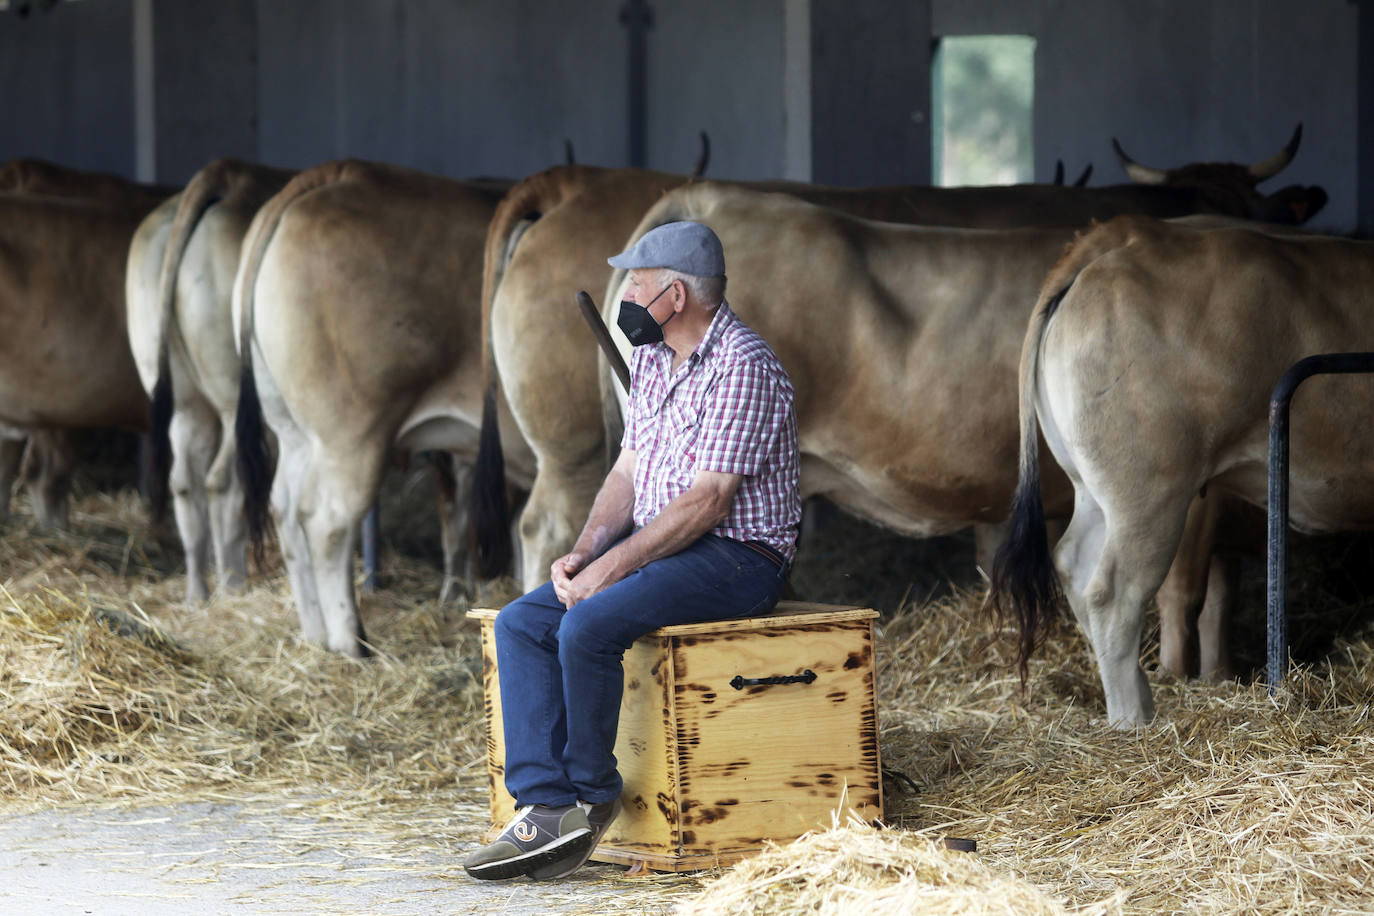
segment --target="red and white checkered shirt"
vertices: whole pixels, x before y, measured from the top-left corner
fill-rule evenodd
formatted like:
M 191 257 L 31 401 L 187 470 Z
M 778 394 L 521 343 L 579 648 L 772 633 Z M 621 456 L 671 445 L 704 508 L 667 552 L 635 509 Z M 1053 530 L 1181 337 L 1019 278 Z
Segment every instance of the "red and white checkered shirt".
M 788 562 L 792 561 L 801 514 L 798 449 L 793 387 L 783 366 L 766 342 L 722 302 L 699 345 L 671 379 L 673 352 L 664 342 L 639 346 L 632 353 L 630 405 L 621 446 L 636 451 L 634 525 L 646 525 L 672 500 L 687 490 L 700 470 L 743 475 L 726 520 L 711 533 L 743 541 L 759 541 L 778 551 Z

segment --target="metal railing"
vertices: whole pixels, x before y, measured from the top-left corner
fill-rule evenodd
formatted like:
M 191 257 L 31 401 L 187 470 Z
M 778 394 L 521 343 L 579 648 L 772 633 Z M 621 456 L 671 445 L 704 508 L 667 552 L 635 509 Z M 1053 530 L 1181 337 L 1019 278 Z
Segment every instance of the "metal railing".
M 1288 668 L 1287 586 L 1289 498 L 1289 411 L 1291 399 L 1302 382 L 1315 374 L 1374 373 L 1374 352 L 1316 354 L 1302 359 L 1287 370 L 1274 388 L 1270 403 L 1270 422 L 1268 468 L 1267 642 L 1267 679 L 1270 695 L 1274 694 Z

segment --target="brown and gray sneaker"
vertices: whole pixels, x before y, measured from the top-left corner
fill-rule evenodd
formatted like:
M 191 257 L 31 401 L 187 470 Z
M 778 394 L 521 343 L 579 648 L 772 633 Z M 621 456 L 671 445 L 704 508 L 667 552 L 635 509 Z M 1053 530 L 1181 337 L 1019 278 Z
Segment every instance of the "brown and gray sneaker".
M 621 812 L 622 807 L 619 797 L 611 802 L 600 804 L 593 804 L 581 801 L 576 804 L 586 812 L 591 831 L 592 840 L 585 850 L 575 853 L 571 850 L 554 861 L 527 872 L 531 879 L 542 880 L 553 880 L 569 876 L 585 864 L 611 824 Z
M 585 808 L 575 805 L 553 807 L 534 805 L 521 808 L 494 842 L 475 851 L 465 859 L 464 868 L 471 877 L 486 880 L 501 880 L 530 874 L 537 869 L 545 869 L 580 855 L 582 862 L 589 855 L 595 839 Z

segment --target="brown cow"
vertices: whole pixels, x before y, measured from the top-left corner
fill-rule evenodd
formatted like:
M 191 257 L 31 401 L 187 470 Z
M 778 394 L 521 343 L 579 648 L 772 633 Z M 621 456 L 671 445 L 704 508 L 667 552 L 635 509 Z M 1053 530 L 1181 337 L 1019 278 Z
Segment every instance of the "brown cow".
M 125 201 L 138 206 L 159 201 L 177 192 L 175 187 L 132 182 L 113 174 L 72 169 L 48 161 L 32 158 L 15 158 L 0 166 L 0 193 L 24 193 L 101 200 L 108 202 Z
M 1023 666 L 1057 613 L 1059 583 L 1096 656 L 1112 724 L 1126 729 L 1151 720 L 1155 707 L 1139 659 L 1146 607 L 1165 577 L 1198 493 L 1229 494 L 1260 506 L 1267 502 L 1268 402 L 1279 376 L 1299 359 L 1321 352 L 1374 350 L 1374 245 L 1340 239 L 1263 234 L 1238 228 L 1207 230 L 1124 216 L 1096 228 L 1075 244 L 1045 281 L 1026 336 L 1020 366 L 1020 480 L 1013 510 L 1013 534 L 998 554 L 992 602 L 1021 622 Z M 1305 383 L 1291 424 L 1291 524 L 1303 531 L 1337 531 L 1374 524 L 1374 448 L 1367 417 L 1374 379 L 1326 376 Z M 1038 438 L 1041 434 L 1073 483 L 1073 519 L 1055 551 L 1053 565 L 1040 521 Z
M 29 469 L 38 475 L 33 509 L 42 526 L 66 526 L 66 483 L 73 457 L 67 434 L 73 429 L 119 426 L 139 430 L 145 425 L 146 400 L 137 381 L 126 339 L 123 295 L 125 254 L 138 221 L 155 206 L 164 190 L 125 182 L 112 176 L 90 175 L 34 160 L 14 160 L 0 170 L 5 192 L 0 194 L 0 320 L 6 328 L 0 348 L 0 426 L 7 429 L 0 470 L 11 476 L 1 481 L 7 505 L 17 436 L 35 436 Z
M 1073 228 L 978 230 L 901 225 L 863 220 L 786 195 L 706 182 L 677 188 L 648 210 L 624 244 L 630 245 L 652 228 L 677 220 L 696 220 L 713 228 L 726 250 L 730 282 L 727 297 L 740 319 L 764 336 L 786 367 L 795 387 L 804 496 L 823 495 L 855 514 L 900 533 L 921 537 L 955 532 L 975 523 L 1002 521 L 1015 483 L 1015 369 L 1032 290 L 1073 238 Z M 624 272 L 611 272 L 604 310 L 612 318 Z M 613 334 L 628 353 L 618 329 Z
M 390 450 L 447 450 L 469 461 L 475 453 L 482 396 L 478 332 L 481 261 L 488 223 L 508 184 L 457 182 L 393 166 L 346 160 L 303 171 L 257 213 L 245 239 L 234 291 L 234 314 L 245 364 L 236 425 L 250 529 L 256 535 L 265 518 L 266 486 L 257 422 L 264 416 L 278 438 L 279 458 L 270 494 L 304 637 L 354 657 L 368 651 L 353 592 L 352 561 L 358 523 L 374 500 Z M 529 481 L 534 465 L 517 436 L 504 443 L 513 478 Z
M 650 209 L 626 245 L 658 225 L 680 219 L 703 221 L 720 235 L 731 265 L 730 302 L 744 321 L 762 332 L 787 367 L 796 387 L 803 496 L 822 494 L 855 514 L 895 531 L 917 536 L 953 532 L 974 523 L 999 531 L 1016 481 L 1012 456 L 1017 449 L 1015 375 L 1032 290 L 1060 255 L 1073 230 L 1046 228 L 982 231 L 900 226 L 860 221 L 792 199 L 709 183 L 676 189 Z M 1219 625 L 1227 595 L 1224 560 L 1211 558 L 1217 515 L 1203 507 L 1191 521 L 1188 544 L 1179 553 L 1173 591 L 1161 598 L 1162 652 L 1168 662 L 1182 665 L 1200 622 L 1204 660 L 1224 651 Z M 1049 514 L 1060 519 L 1070 514 L 1067 480 L 1050 466 L 1043 486 Z M 605 301 L 616 303 L 624 272 L 613 272 Z M 1187 217 L 1189 223 L 1228 224 L 1240 221 L 1214 217 Z M 796 262 L 794 251 L 807 251 L 804 265 Z M 1208 565 L 1218 570 L 1208 590 Z
M 233 432 L 240 368 L 231 315 L 231 294 L 243 237 L 256 210 L 288 181 L 293 173 L 228 158 L 213 161 L 197 173 L 182 192 L 164 202 L 143 221 L 128 250 L 126 295 L 129 339 L 144 389 L 153 400 L 151 421 L 153 449 L 152 499 L 155 518 L 165 511 L 169 472 L 175 515 L 187 563 L 186 601 L 191 604 L 207 598 L 206 569 L 212 547 L 220 586 L 234 589 L 245 581 L 245 530 Z
M 488 399 L 494 404 L 498 384 L 537 460 L 538 473 L 519 523 L 522 559 L 518 575 L 527 590 L 546 578 L 551 561 L 571 548 L 604 473 L 609 441 L 601 429 L 600 388 L 592 367 L 597 358 L 594 339 L 580 327 L 569 331 L 566 318 L 578 289 L 601 290 L 609 273 L 604 257 L 623 248 L 625 239 L 645 209 L 665 191 L 684 182 L 683 176 L 641 171 L 559 167 L 528 178 L 513 188 L 493 219 L 487 245 L 483 287 L 484 344 L 492 348 L 488 366 Z M 1271 216 L 1274 206 L 1296 219 L 1295 202 L 1302 202 L 1303 217 L 1314 214 L 1326 197 L 1317 187 L 1299 195 L 1290 188 L 1268 199 L 1254 188 L 1291 161 L 1301 136 L 1301 126 L 1277 156 L 1256 165 L 1198 164 L 1172 170 L 1160 184 L 1081 188 L 1028 185 L 993 188 L 915 188 L 839 189 L 780 182 L 756 184 L 869 218 L 932 225 L 1003 227 L 1046 224 L 1081 226 L 1095 218 L 1138 209 L 1166 217 L 1197 212 L 1218 212 L 1243 217 Z M 478 503 L 480 572 L 487 577 L 505 569 L 506 525 L 498 510 Z M 500 498 L 500 459 L 494 451 L 490 460 L 479 457 L 475 496 Z

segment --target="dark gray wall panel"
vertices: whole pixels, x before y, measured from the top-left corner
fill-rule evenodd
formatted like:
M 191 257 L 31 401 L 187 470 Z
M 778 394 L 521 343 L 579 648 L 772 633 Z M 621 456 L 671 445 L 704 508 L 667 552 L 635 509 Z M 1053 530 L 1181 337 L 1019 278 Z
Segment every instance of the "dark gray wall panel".
M 0 119 L 0 161 L 17 156 L 36 156 L 77 168 L 108 171 L 134 178 L 131 10 L 128 0 L 105 0 L 57 6 L 22 19 L 12 13 L 0 15 L 0 86 L 4 87 L 3 115 Z
M 1367 1 L 1359 4 L 1358 86 L 1357 113 L 1357 187 L 1358 193 L 1357 222 L 1359 230 L 1364 237 L 1374 237 L 1374 7 Z
M 1332 195 L 1318 228 L 1353 229 L 1358 195 L 1358 5 L 1345 0 L 1280 5 L 1259 0 L 1158 0 L 1149 4 L 1058 0 L 923 0 L 872 6 L 841 0 L 651 0 L 656 22 L 648 37 L 648 166 L 685 170 L 696 156 L 698 130 L 707 129 L 714 142 L 711 176 L 753 178 L 783 174 L 851 184 L 927 180 L 930 125 L 912 119 L 929 104 L 929 41 L 931 34 L 1018 33 L 1036 36 L 1035 174 L 1044 177 L 1061 157 L 1073 174 L 1091 161 L 1096 183 L 1121 180 L 1109 143 L 1115 134 L 1140 161 L 1163 167 L 1206 159 L 1257 160 L 1277 150 L 1298 120 L 1305 123 L 1304 145 L 1292 167 L 1269 185 L 1318 183 Z M 627 36 L 617 17 L 625 0 L 588 0 L 563 6 L 536 0 L 234 0 L 222 3 L 151 0 L 154 12 L 156 151 L 160 179 L 179 181 L 213 155 L 233 153 L 298 168 L 347 155 L 388 160 L 443 174 L 522 176 L 562 159 L 564 137 L 572 139 L 581 162 L 623 166 L 627 157 Z M 131 0 L 84 0 L 24 19 L 0 14 L 0 76 L 6 89 L 0 156 L 35 155 L 132 176 L 135 164 Z M 784 23 L 804 20 L 809 34 L 784 40 Z
M 257 39 L 256 0 L 216 0 L 212 3 L 188 3 L 183 0 L 154 0 L 154 107 L 156 118 L 156 169 L 158 181 L 182 184 L 211 159 L 227 154 L 253 161 L 258 155 L 257 118 Z
M 818 183 L 847 185 L 921 184 L 931 181 L 931 144 L 929 123 L 931 10 L 929 2 L 892 3 L 880 9 L 847 0 L 811 0 L 812 178 Z
M 708 177 L 739 179 L 777 178 L 783 171 L 784 118 L 782 0 L 697 0 L 691 3 L 659 2 L 654 2 L 655 23 L 648 40 L 648 165 L 670 171 L 688 172 L 699 154 L 699 132 L 706 131 L 713 145 Z
M 572 140 L 580 162 L 619 164 L 624 158 L 623 33 L 616 22 L 617 0 L 595 0 L 567 9 L 537 2 L 413 0 L 301 0 L 288 4 L 260 2 L 260 146 L 263 159 L 302 168 L 333 157 L 355 156 L 396 162 L 440 174 L 521 176 L 562 160 L 564 137 Z

